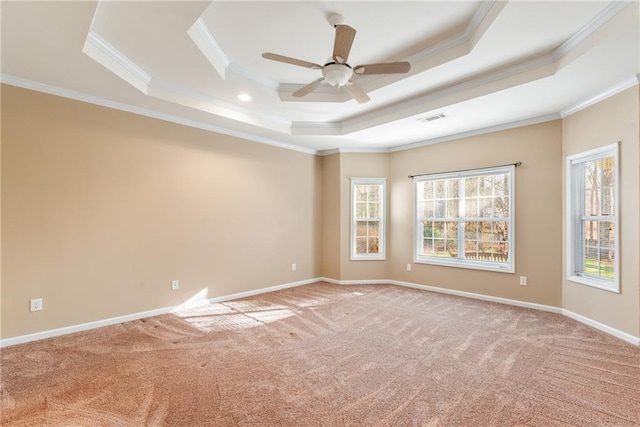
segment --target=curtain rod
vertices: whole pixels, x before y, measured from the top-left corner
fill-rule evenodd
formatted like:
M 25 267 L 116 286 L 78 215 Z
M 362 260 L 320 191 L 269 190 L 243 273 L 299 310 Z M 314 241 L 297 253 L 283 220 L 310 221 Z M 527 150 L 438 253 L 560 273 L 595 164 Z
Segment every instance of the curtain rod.
M 452 171 L 443 172 L 427 173 L 411 175 L 408 175 L 408 178 L 412 179 L 416 177 L 430 175 L 434 175 L 442 173 L 457 173 L 471 171 L 481 169 L 485 169 L 485 168 L 469 168 L 471 169 L 467 169 Z M 522 165 L 522 162 L 518 161 L 518 162 L 499 165 L 488 167 L 487 166 L 486 169 L 491 168 L 494 168 L 508 166 L 513 166 L 518 167 Z

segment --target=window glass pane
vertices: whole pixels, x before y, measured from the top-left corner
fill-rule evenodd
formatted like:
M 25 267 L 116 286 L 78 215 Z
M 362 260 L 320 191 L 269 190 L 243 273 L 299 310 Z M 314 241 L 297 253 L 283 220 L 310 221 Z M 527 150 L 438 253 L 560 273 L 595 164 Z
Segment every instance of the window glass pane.
M 585 173 L 584 180 L 585 195 L 584 200 L 585 204 L 584 211 L 586 216 L 596 216 L 601 214 L 601 181 L 602 159 L 596 160 L 585 162 L 584 169 Z
M 433 239 L 424 239 L 423 242 L 422 254 L 420 255 L 430 256 L 434 255 L 433 243 Z
M 478 177 L 472 177 L 470 178 L 466 178 L 464 179 L 465 183 L 465 196 L 468 197 L 474 197 L 478 195 Z
M 434 197 L 433 181 L 427 181 L 423 183 L 422 184 L 422 195 L 423 199 L 428 200 L 432 200 Z
M 457 240 L 458 230 L 458 223 L 456 222 L 446 222 L 445 225 L 445 236 L 448 240 L 449 239 Z
M 477 240 L 478 238 L 477 232 L 478 230 L 478 222 L 466 222 L 465 225 L 465 240 Z
M 446 196 L 447 194 L 447 198 L 458 198 L 458 179 L 451 179 L 446 181 L 447 191 Z
M 601 221 L 599 224 L 599 243 L 600 247 L 609 248 L 613 248 L 614 244 L 614 226 L 613 222 L 607 221 Z
M 367 235 L 370 236 L 376 236 L 376 238 L 379 234 L 379 222 L 375 221 L 369 221 L 365 224 L 367 224 Z
M 482 176 L 480 177 L 479 178 L 479 185 L 480 195 L 483 196 L 491 196 L 493 193 L 492 189 L 493 185 L 493 181 L 492 176 Z
M 478 224 L 479 230 L 479 234 L 480 240 L 484 241 L 488 241 L 495 240 L 494 238 L 493 231 L 493 223 L 491 222 L 479 222 Z
M 434 189 L 435 195 L 434 193 L 434 198 L 439 199 L 444 199 L 446 196 L 446 188 L 445 181 L 440 180 L 434 182 Z
M 379 199 L 379 192 L 380 188 L 379 186 L 375 186 L 371 185 L 373 186 L 368 186 L 367 190 L 368 194 L 368 200 L 371 201 L 378 201 Z
M 363 254 L 367 253 L 367 239 L 366 237 L 364 238 L 357 238 L 356 241 L 356 253 L 359 254 Z
M 434 205 L 433 201 L 429 200 L 422 203 L 422 209 L 423 217 L 426 218 L 432 218 L 434 215 Z
M 508 242 L 509 238 L 508 233 L 508 222 L 504 221 L 498 221 L 494 222 L 494 228 L 496 240 L 500 242 Z
M 366 186 L 356 185 L 355 188 L 355 193 L 356 201 L 366 201 L 367 197 L 366 190 Z
M 600 276 L 603 277 L 613 279 L 614 277 L 614 265 L 615 257 L 613 249 L 600 249 Z
M 369 231 L 368 230 L 368 222 L 366 221 L 357 221 L 356 224 L 356 236 L 359 237 L 364 237 L 368 236 Z
M 493 215 L 492 204 L 492 198 L 490 197 L 481 197 L 479 200 L 479 217 L 492 217 Z
M 475 197 L 471 198 L 467 197 L 465 197 L 465 216 L 468 218 L 473 218 L 478 217 L 478 199 Z
M 494 197 L 494 217 L 509 217 L 509 200 L 508 196 L 504 196 L 500 197 Z
M 458 199 L 448 199 L 446 203 L 447 208 L 446 217 L 449 218 L 457 218 L 458 216 Z
M 377 202 L 370 202 L 368 205 L 368 217 L 371 218 L 379 218 L 379 203 Z
M 366 202 L 357 202 L 356 205 L 356 218 L 358 219 L 362 219 L 367 217 L 367 206 Z
M 588 274 L 597 276 L 599 271 L 598 251 L 597 247 L 586 246 L 584 254 L 585 254 L 584 263 L 585 273 Z
M 477 259 L 478 253 L 478 245 L 477 241 L 465 241 L 465 253 L 464 255 L 466 259 Z
M 508 185 L 509 187 L 508 174 L 502 174 L 500 175 L 495 175 L 493 178 L 494 192 L 492 193 L 496 196 L 509 196 L 509 190 Z
M 437 218 L 445 218 L 446 208 L 446 200 L 435 200 L 434 211 L 434 217 Z
M 425 221 L 421 224 L 423 224 L 423 237 L 426 238 L 430 238 L 434 237 L 433 222 L 431 221 Z

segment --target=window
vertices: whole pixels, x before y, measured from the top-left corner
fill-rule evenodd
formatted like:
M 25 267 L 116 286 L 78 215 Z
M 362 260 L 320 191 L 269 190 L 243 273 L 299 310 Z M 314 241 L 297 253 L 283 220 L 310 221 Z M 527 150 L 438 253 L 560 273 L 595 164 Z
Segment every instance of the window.
M 618 144 L 612 144 L 604 147 L 568 157 L 566 166 L 567 176 L 567 272 L 569 280 L 619 293 L 618 270 L 619 251 L 618 238 L 619 229 L 617 219 L 618 211 Z
M 351 183 L 351 260 L 385 260 L 385 195 L 386 179 L 378 179 L 352 178 Z
M 416 215 L 415 236 L 415 262 L 510 272 L 514 272 L 514 223 L 513 219 L 514 193 L 514 165 L 509 166 L 416 177 L 414 183 Z

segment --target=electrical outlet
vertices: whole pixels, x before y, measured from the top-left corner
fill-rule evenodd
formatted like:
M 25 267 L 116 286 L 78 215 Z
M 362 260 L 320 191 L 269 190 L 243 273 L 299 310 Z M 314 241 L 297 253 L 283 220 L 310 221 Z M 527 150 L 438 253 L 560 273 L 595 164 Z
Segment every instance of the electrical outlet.
M 30 302 L 30 310 L 31 312 L 40 311 L 43 309 L 43 305 L 42 298 L 38 298 L 36 299 L 31 299 Z
M 410 263 L 406 265 L 407 272 L 408 271 L 412 271 L 412 266 Z
M 291 270 L 294 271 L 298 270 L 297 269 L 297 265 L 295 263 L 293 264 L 292 265 Z
M 179 280 L 172 280 L 171 285 L 171 289 L 174 290 L 178 290 L 179 288 Z
M 527 277 L 525 276 L 520 276 L 520 285 L 523 286 L 527 286 Z

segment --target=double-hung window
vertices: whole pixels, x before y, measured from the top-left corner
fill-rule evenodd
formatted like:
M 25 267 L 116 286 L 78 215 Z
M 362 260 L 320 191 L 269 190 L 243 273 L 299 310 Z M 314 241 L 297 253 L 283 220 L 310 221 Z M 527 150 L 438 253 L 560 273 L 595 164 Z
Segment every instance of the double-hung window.
M 351 260 L 385 260 L 385 200 L 386 178 L 351 178 Z
M 415 204 L 415 262 L 510 272 L 514 271 L 514 165 L 502 167 L 420 176 L 414 178 Z
M 619 263 L 618 190 L 618 144 L 612 144 L 607 146 L 567 157 L 566 163 L 567 179 L 567 257 L 567 275 L 569 280 L 619 293 L 618 267 Z

